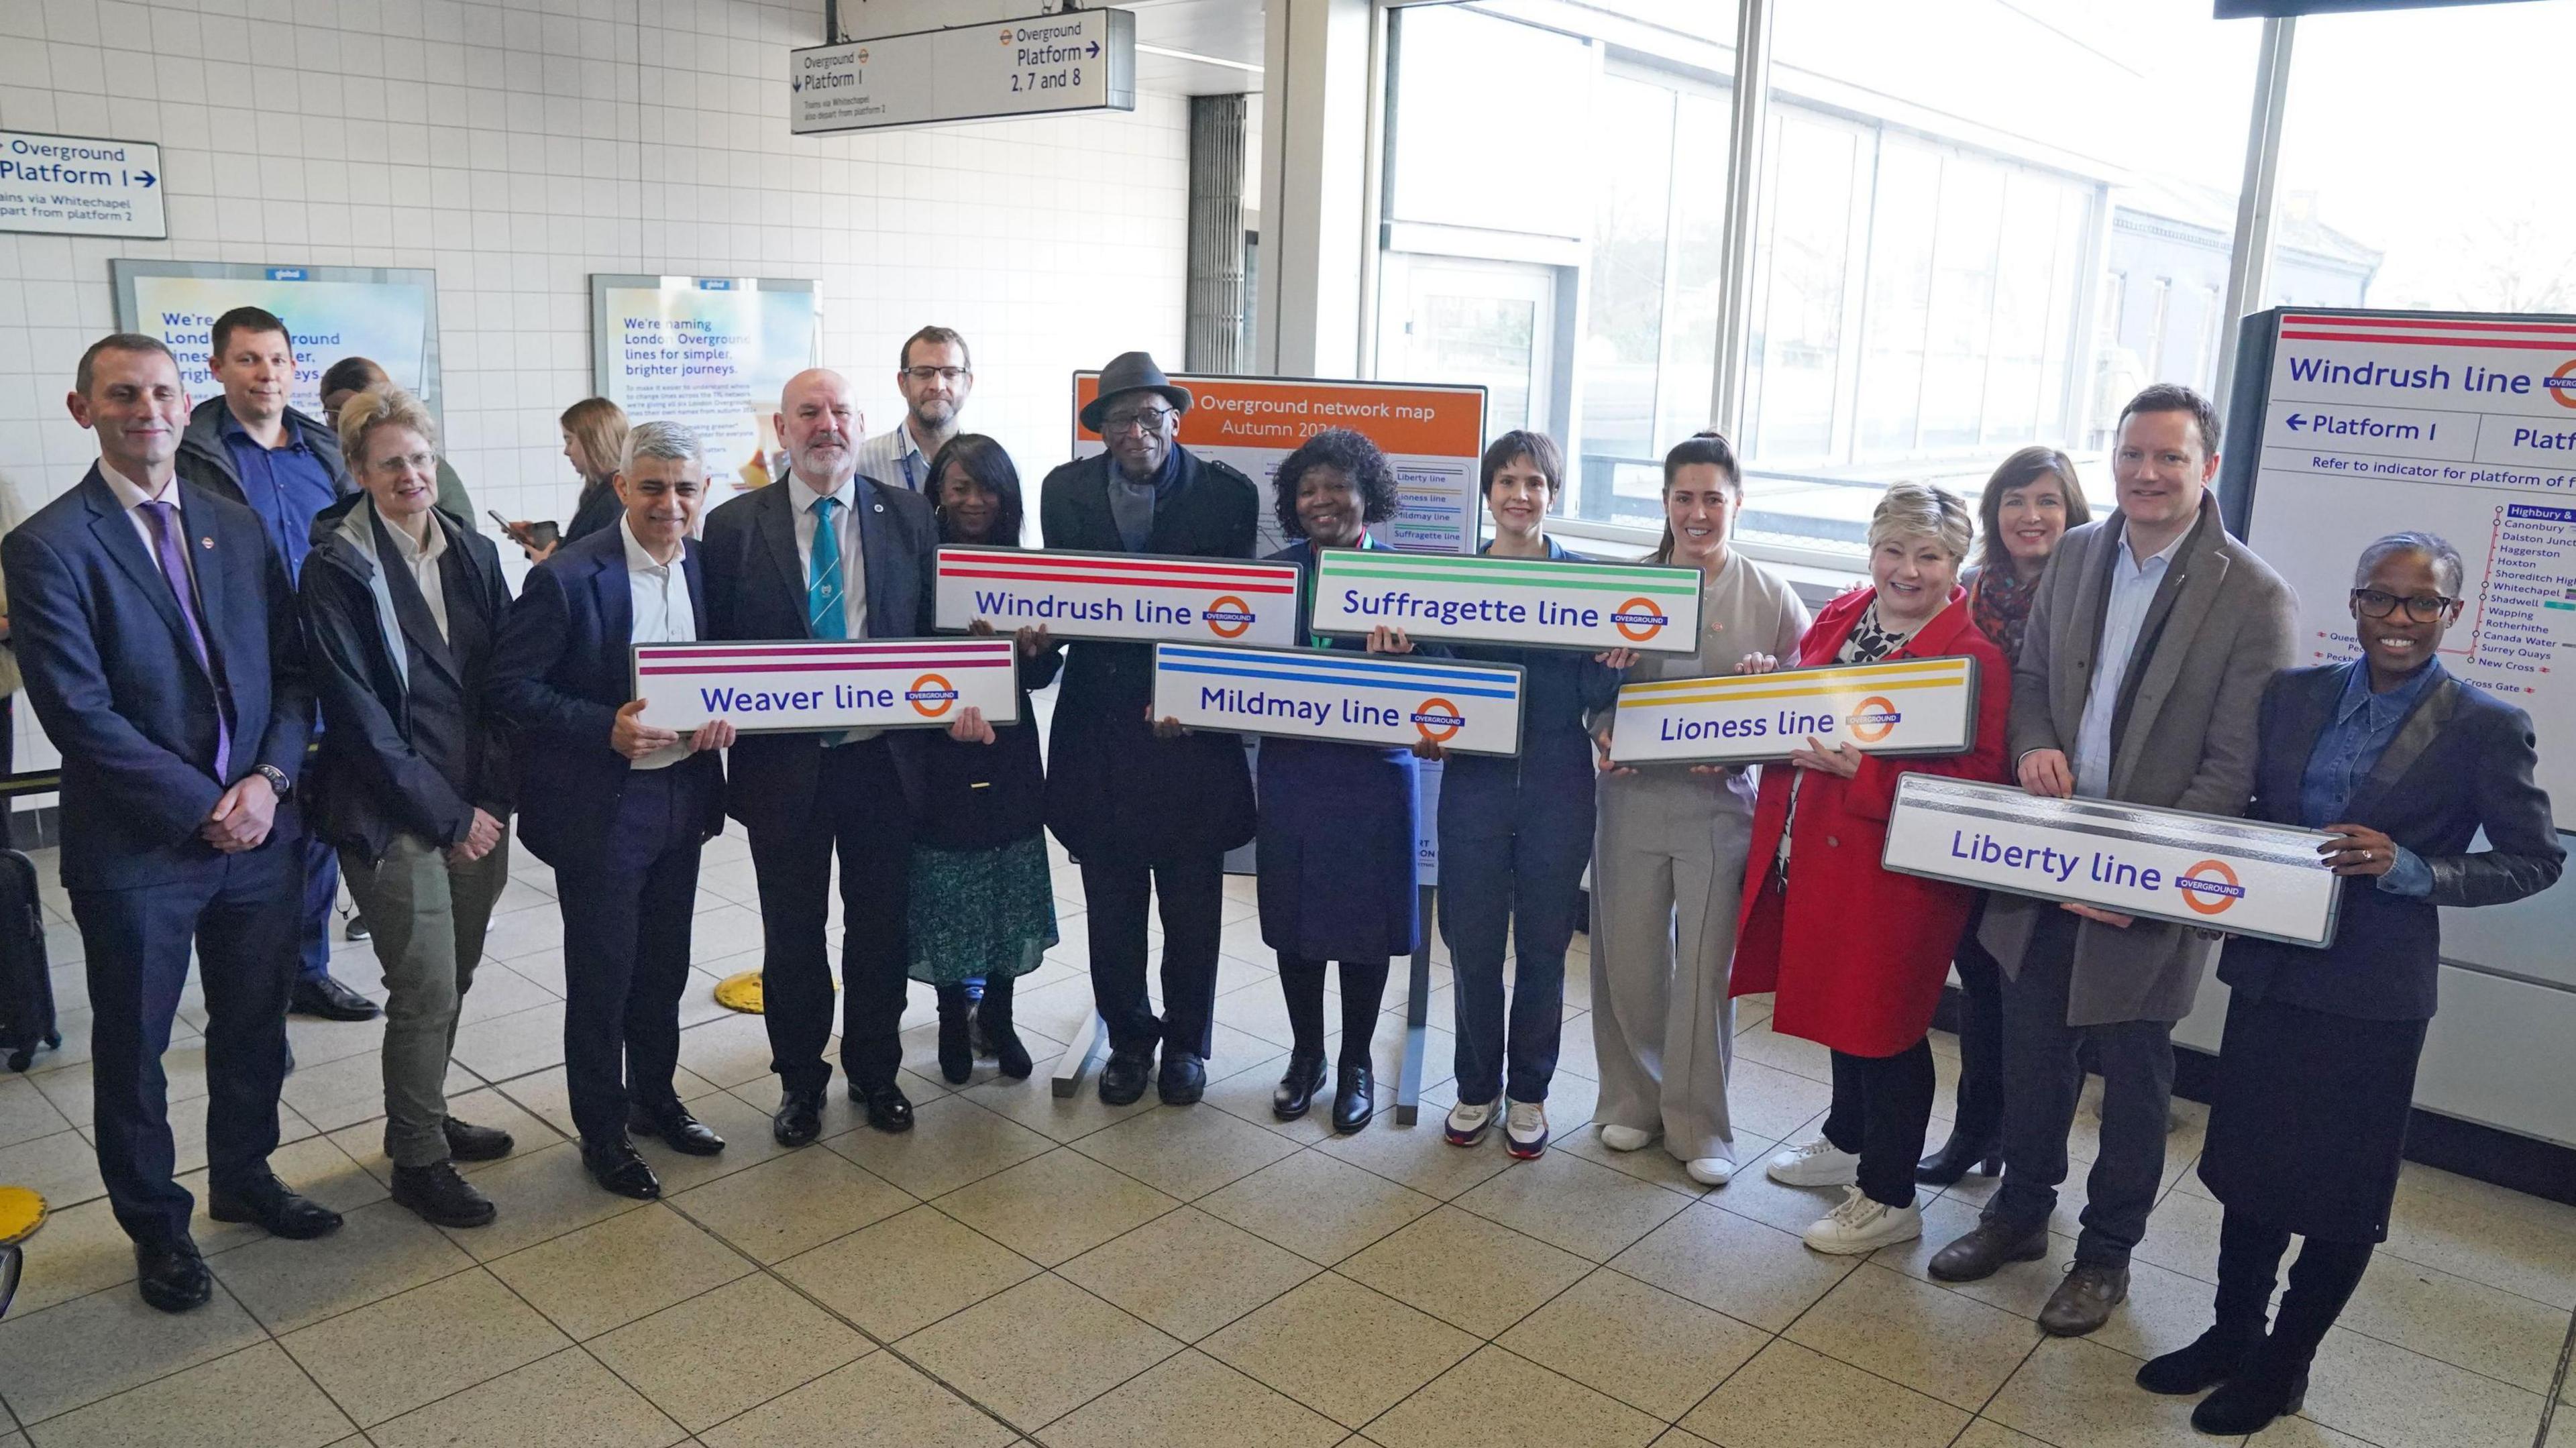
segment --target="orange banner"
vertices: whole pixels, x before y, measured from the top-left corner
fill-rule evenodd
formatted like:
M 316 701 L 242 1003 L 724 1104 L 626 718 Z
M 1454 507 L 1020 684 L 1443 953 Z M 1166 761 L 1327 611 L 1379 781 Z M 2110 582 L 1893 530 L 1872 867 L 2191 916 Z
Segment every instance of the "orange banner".
M 1295 448 L 1318 431 L 1341 426 L 1363 433 L 1388 454 L 1476 458 L 1482 447 L 1482 389 L 1249 377 L 1175 375 L 1172 383 L 1188 390 L 1193 400 L 1179 422 L 1179 442 L 1191 448 Z M 1098 395 L 1098 373 L 1076 373 L 1076 413 Z M 1099 435 L 1076 422 L 1078 438 L 1096 442 Z

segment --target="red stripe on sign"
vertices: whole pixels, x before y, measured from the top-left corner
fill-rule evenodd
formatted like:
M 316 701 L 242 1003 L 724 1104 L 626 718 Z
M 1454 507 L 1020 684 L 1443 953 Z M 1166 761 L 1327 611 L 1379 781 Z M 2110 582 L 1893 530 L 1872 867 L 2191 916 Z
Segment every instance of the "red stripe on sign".
M 1173 576 L 1208 576 L 1237 579 L 1280 579 L 1294 576 L 1295 565 L 1251 566 L 1205 565 L 1107 559 L 1099 560 L 1050 557 L 1045 566 L 1118 575 L 1149 573 Z M 996 554 L 962 555 L 959 560 L 979 566 L 1025 566 L 1030 553 L 1006 549 Z M 954 574 L 957 570 L 943 566 L 942 573 Z
M 639 666 L 638 673 L 644 675 L 709 675 L 743 673 L 847 672 L 917 670 L 923 666 L 917 662 L 858 663 L 854 662 L 819 662 L 807 664 L 730 664 Z M 941 666 L 952 669 L 1005 668 L 1009 663 L 999 660 L 954 661 Z
M 2283 339 L 2365 342 L 2462 347 L 2543 350 L 2562 352 L 2576 351 L 2576 339 L 2561 341 L 2529 339 L 2466 337 L 2431 337 L 2423 335 L 2285 331 L 2281 333 Z
M 2382 317 L 2341 317 L 2302 315 L 2284 315 L 2282 326 L 2330 326 L 2438 330 L 2456 330 L 2466 332 L 2513 332 L 2576 335 L 2576 324 L 2553 324 Z
M 1294 595 L 1295 585 L 1250 584 L 1215 580 L 1103 578 L 1069 573 L 950 568 L 942 571 L 942 578 L 977 578 L 1098 584 L 1115 583 L 1123 586 L 1200 591 Z

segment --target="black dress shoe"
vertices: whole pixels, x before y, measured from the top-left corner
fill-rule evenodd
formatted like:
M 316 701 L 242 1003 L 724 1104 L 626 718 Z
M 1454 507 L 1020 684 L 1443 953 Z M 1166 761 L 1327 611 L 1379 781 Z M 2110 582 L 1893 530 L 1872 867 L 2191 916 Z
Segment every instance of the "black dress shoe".
M 638 1102 L 630 1106 L 629 1133 L 658 1137 L 675 1150 L 689 1155 L 710 1156 L 720 1153 L 726 1144 L 722 1137 L 698 1120 L 676 1100 L 665 1105 L 651 1108 Z
M 599 1184 L 612 1193 L 638 1200 L 653 1200 L 661 1196 L 661 1183 L 629 1139 L 621 1138 L 613 1142 L 597 1143 L 585 1141 L 582 1145 L 583 1163 Z
M 326 974 L 311 980 L 298 980 L 291 992 L 289 1013 L 308 1015 L 330 1020 L 348 1022 L 368 1020 L 379 1014 L 378 1004 Z
M 1166 1049 L 1163 1055 L 1157 1082 L 1158 1095 L 1163 1103 L 1176 1106 L 1194 1104 L 1202 1099 L 1206 1084 L 1206 1071 L 1203 1059 L 1194 1054 Z
M 276 1237 L 298 1240 L 318 1238 L 336 1231 L 342 1226 L 342 1215 L 288 1189 L 273 1173 L 259 1180 L 240 1184 L 233 1188 L 209 1191 L 208 1214 L 215 1221 L 231 1223 L 255 1222 Z
M 882 1086 L 863 1087 L 854 1083 L 850 1088 L 853 1101 L 863 1107 L 867 1124 L 878 1131 L 894 1135 L 912 1130 L 914 1118 L 913 1107 L 900 1088 L 890 1083 Z
M 773 1115 L 773 1135 L 778 1144 L 788 1147 L 799 1147 L 812 1142 L 819 1136 L 822 1105 L 821 1088 L 810 1090 L 785 1089 L 779 1106 Z
M 1321 1052 L 1292 1052 L 1286 1072 L 1273 1094 L 1274 1117 L 1284 1121 L 1300 1119 L 1306 1115 L 1325 1078 L 1324 1061 Z
M 442 1127 L 452 1160 L 471 1162 L 491 1161 L 506 1157 L 514 1148 L 514 1140 L 506 1130 L 465 1123 L 451 1116 L 445 1119 Z
M 140 1295 L 150 1306 L 167 1313 L 181 1313 L 205 1304 L 211 1297 L 212 1277 L 193 1242 L 184 1238 L 174 1244 L 156 1247 L 138 1243 L 135 1248 Z
M 1917 1183 L 1940 1187 L 1954 1185 L 1972 1170 L 1989 1177 L 1998 1175 L 2003 1167 L 1994 1143 L 1968 1140 L 1954 1133 L 1939 1151 L 1922 1159 L 1916 1170 Z
M 1102 1068 L 1098 1088 L 1099 1099 L 1108 1106 L 1124 1106 L 1140 1100 L 1153 1073 L 1154 1055 L 1150 1050 L 1142 1052 L 1112 1052 Z
M 391 1199 L 434 1225 L 463 1229 L 488 1225 L 497 1214 L 493 1203 L 457 1173 L 452 1161 L 442 1161 L 419 1167 L 395 1167 L 390 1185 Z
M 1340 1066 L 1332 1108 L 1333 1131 L 1342 1134 L 1356 1132 L 1367 1125 L 1373 1112 L 1373 1071 L 1366 1066 Z

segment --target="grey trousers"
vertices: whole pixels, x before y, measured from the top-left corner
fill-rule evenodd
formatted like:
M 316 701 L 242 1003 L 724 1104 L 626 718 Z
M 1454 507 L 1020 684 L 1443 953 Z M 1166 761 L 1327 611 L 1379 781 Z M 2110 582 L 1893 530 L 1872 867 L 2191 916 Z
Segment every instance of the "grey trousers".
M 1597 1122 L 1662 1133 L 1666 1150 L 1677 1159 L 1735 1158 L 1726 1092 L 1732 1052 L 1733 1016 L 1728 984 L 1751 821 L 1750 807 L 1721 777 L 1665 768 L 1601 777 L 1593 861 L 1590 971 L 1594 1038 L 1600 1076 Z
M 448 1159 L 444 1087 L 463 998 L 470 988 L 495 902 L 509 880 L 507 835 L 479 861 L 451 865 L 443 848 L 410 833 L 397 836 L 382 859 L 371 865 L 345 850 L 341 856 L 342 872 L 369 927 L 384 978 L 386 1029 L 382 1051 L 387 1116 L 383 1149 L 396 1166 L 420 1167 Z

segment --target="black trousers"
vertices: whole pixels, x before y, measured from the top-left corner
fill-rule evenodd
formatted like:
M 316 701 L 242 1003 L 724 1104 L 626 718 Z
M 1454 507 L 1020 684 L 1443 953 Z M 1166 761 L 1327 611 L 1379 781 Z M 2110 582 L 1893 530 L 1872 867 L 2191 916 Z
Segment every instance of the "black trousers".
M 749 833 L 764 928 L 764 1017 L 773 1054 L 772 1068 L 788 1091 L 820 1091 L 832 1078 L 824 1056 L 833 1024 L 833 982 L 825 935 L 834 851 L 838 849 L 844 934 L 841 955 L 842 1064 L 854 1088 L 892 1087 L 902 1057 L 898 1029 L 907 998 L 907 918 L 912 819 L 886 737 L 824 749 L 811 813 L 798 826 Z
M 194 1198 L 173 1180 L 175 1160 L 162 1059 L 195 949 L 208 1018 L 205 1034 L 209 1099 L 206 1130 L 210 1185 L 220 1192 L 263 1178 L 278 1140 L 278 1096 L 286 1061 L 285 1014 L 294 977 L 304 873 L 298 836 L 280 831 L 259 849 L 206 861 L 185 878 L 132 889 L 72 891 L 71 908 L 84 942 L 91 1005 L 96 1155 L 114 1216 L 136 1243 L 161 1247 L 187 1239 Z
M 1159 1041 L 1166 1050 L 1206 1057 L 1212 1049 L 1212 1018 L 1222 921 L 1223 855 L 1211 853 L 1151 863 L 1086 859 L 1080 865 L 1085 893 L 1090 966 L 1096 1005 L 1108 1028 L 1113 1053 L 1151 1053 Z M 1163 1014 L 1158 1018 L 1148 995 L 1146 970 L 1149 893 L 1158 900 L 1164 936 L 1162 964 Z
M 2291 1374 L 2306 1367 L 2368 1268 L 2374 1245 L 2366 1241 L 2337 1241 L 2308 1236 L 2290 1272 L 2290 1286 L 2272 1328 L 2268 1347 L 2278 1367 Z M 2266 1310 L 2292 1233 L 2231 1209 L 2223 1216 L 2216 1300 L 2216 1328 L 2223 1333 L 2247 1342 L 2263 1334 Z
M 1822 1133 L 1835 1148 L 1860 1156 L 1857 1184 L 1868 1198 L 1897 1208 L 1914 1204 L 1914 1172 L 1919 1161 L 1937 1088 L 1935 1067 L 1927 1037 L 1905 1051 L 1882 1058 L 1831 1051 L 1833 1097 Z
M 1390 971 L 1389 958 L 1340 961 L 1342 1031 L 1337 1061 L 1340 1066 L 1370 1067 L 1372 1041 Z M 1279 978 L 1291 1023 L 1294 1049 L 1320 1057 L 1324 1043 L 1324 995 L 1328 963 L 1280 951 L 1277 956 Z
M 2006 1092 L 2002 1136 L 2006 1175 L 1983 1215 L 2017 1231 L 2037 1230 L 2047 1222 L 2068 1169 L 2067 1145 L 2085 1073 L 2079 1052 L 2087 1048 L 2104 1079 L 2099 1152 L 2089 1173 L 2077 1261 L 2124 1266 L 2144 1231 L 2161 1185 L 2175 1063 L 2169 1022 L 2137 1021 L 2075 1027 L 2067 1024 L 2077 917 L 2063 910 L 2049 910 L 2036 928 L 2018 974 L 2006 980 L 2003 994 Z
M 1960 1070 L 1954 1107 L 1954 1136 L 1972 1143 L 1994 1143 L 2002 1128 L 2005 1073 L 2003 1061 L 2004 1013 L 2001 964 L 1977 939 L 1985 908 L 1985 895 L 1980 894 L 1954 951 L 1953 963 L 1965 998 L 1959 1020 Z
M 625 1138 L 629 1103 L 670 1104 L 679 1045 L 678 1006 L 688 982 L 706 792 L 721 787 L 706 771 L 674 767 L 630 773 L 605 858 L 555 870 L 565 935 L 567 1085 L 574 1121 L 584 1142 L 608 1143 Z

